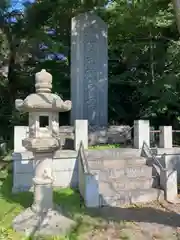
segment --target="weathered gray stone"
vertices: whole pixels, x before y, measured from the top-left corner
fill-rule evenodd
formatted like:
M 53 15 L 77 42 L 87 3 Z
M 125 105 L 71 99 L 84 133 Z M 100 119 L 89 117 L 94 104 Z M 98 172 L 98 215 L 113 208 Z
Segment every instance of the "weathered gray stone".
M 58 150 L 60 151 L 56 151 L 53 157 L 53 169 L 54 179 L 53 186 L 56 187 L 75 187 L 75 189 L 78 185 L 78 169 L 77 154 L 79 154 L 75 151 L 69 150 Z M 32 179 L 34 175 L 33 168 L 34 170 L 33 163 L 34 158 L 32 152 L 25 151 L 27 152 L 17 153 L 13 153 L 12 157 L 14 166 L 13 169 L 13 192 L 24 191 L 29 190 L 32 186 Z M 27 180 L 26 177 L 26 173 L 27 175 Z
M 99 195 L 99 189 L 98 176 L 96 173 L 95 175 L 91 174 L 85 174 L 85 180 L 84 178 L 85 184 L 85 193 L 84 198 L 86 207 L 90 207 L 88 208 L 94 207 L 98 207 L 100 206 Z
M 88 121 L 86 120 L 75 120 L 75 143 L 74 141 L 75 145 L 74 148 L 77 152 L 78 151 L 81 143 L 81 141 L 84 147 L 84 149 L 88 149 Z
M 71 38 L 71 98 L 72 102 L 71 121 L 72 126 L 75 120 L 80 119 L 87 119 L 90 125 L 106 126 L 108 122 L 108 55 L 107 26 L 103 20 L 94 14 L 90 12 L 84 13 L 77 16 L 72 19 Z
M 96 169 L 92 169 L 92 173 L 97 173 L 99 177 L 100 180 L 105 180 L 109 178 L 114 178 L 114 179 L 126 176 L 130 178 L 144 177 L 148 177 L 148 178 L 152 177 L 152 168 L 147 166 L 143 166 L 143 165 L 141 166 L 136 166 L 128 167 L 120 169 L 114 168 L 107 168 L 101 169 L 103 168 Z
M 108 128 L 104 127 L 90 127 L 89 125 L 88 134 L 88 142 L 89 146 L 94 145 L 103 144 L 118 144 L 131 142 L 131 130 L 130 126 L 116 126 L 110 125 Z M 74 148 L 74 140 L 75 130 L 74 126 L 60 126 L 59 129 L 59 137 L 58 137 L 61 143 L 61 148 L 64 149 L 69 149 L 73 150 Z M 14 146 L 20 143 L 20 149 L 24 151 L 25 151 L 24 147 L 22 145 L 22 141 L 24 137 L 26 131 L 26 138 L 29 134 L 29 131 L 27 126 L 18 126 L 18 127 L 15 132 L 14 142 Z M 22 135 L 20 131 L 24 131 L 24 135 Z M 13 150 L 17 149 L 17 152 L 20 152 L 17 147 Z M 14 129 L 17 127 L 15 125 Z
M 160 129 L 161 133 L 160 131 L 160 148 L 172 148 L 172 126 L 161 126 Z
M 149 147 L 150 144 L 150 130 L 149 121 L 147 120 L 136 120 L 138 121 L 134 121 L 134 147 L 138 149 L 142 148 L 143 144 L 144 140 Z
M 88 207 L 98 207 L 100 206 L 99 197 L 99 189 L 98 174 L 93 174 L 90 172 L 88 171 L 90 170 L 88 167 L 88 162 L 85 156 L 85 154 L 83 146 L 81 145 L 79 150 L 78 159 L 78 185 L 79 191 L 85 202 L 85 205 Z
M 17 192 L 21 192 L 28 191 L 32 188 L 33 184 L 32 180 L 34 175 L 32 171 L 31 173 L 19 173 L 13 174 L 13 186 L 12 191 L 13 193 Z
M 165 170 L 161 170 L 160 175 L 160 184 L 162 189 L 164 190 L 165 194 L 165 199 L 169 202 L 176 203 L 178 199 L 177 193 L 178 195 L 177 177 L 177 171 L 173 170 L 163 169 Z
M 22 140 L 26 138 L 28 134 L 29 127 L 27 126 L 15 126 L 14 129 L 14 151 L 17 152 L 21 152 L 26 151 L 26 150 L 22 144 Z
M 59 210 L 49 209 L 48 212 L 47 212 L 43 214 L 37 215 L 37 213 L 33 212 L 31 208 L 28 208 L 22 213 L 16 217 L 13 221 L 13 227 L 15 230 L 24 234 L 28 237 L 29 236 L 45 235 L 54 236 L 66 235 L 69 231 L 71 228 L 75 226 L 75 222 L 64 216 Z
M 107 128 L 103 127 L 96 128 L 90 127 L 89 132 L 89 145 L 104 144 L 111 144 L 122 143 L 126 143 L 129 141 L 131 141 L 131 130 L 130 126 L 114 126 L 112 125 Z
M 104 192 L 104 193 L 100 195 L 100 200 L 101 206 L 118 206 L 120 207 L 121 205 L 130 204 L 145 203 L 153 201 L 160 201 L 164 199 L 164 193 L 162 190 L 153 188 L 149 188 L 151 189 L 147 189 L 141 190 L 137 189 L 129 191 L 122 191 L 117 193 L 116 191 Z
M 36 82 L 35 86 L 36 90 L 36 94 L 30 94 L 25 100 L 17 99 L 15 103 L 18 110 L 30 113 L 29 114 L 29 135 L 24 139 L 22 141 L 23 146 L 29 151 L 33 153 L 33 164 L 33 179 L 29 172 L 25 174 L 27 182 L 27 174 L 29 175 L 29 185 L 33 184 L 34 200 L 32 206 L 16 217 L 13 222 L 13 226 L 16 231 L 25 232 L 28 236 L 39 234 L 52 235 L 63 234 L 70 229 L 74 222 L 64 216 L 54 208 L 53 199 L 53 184 L 54 180 L 53 167 L 53 157 L 56 150 L 60 148 L 60 142 L 58 139 L 59 133 L 58 112 L 70 111 L 71 107 L 71 101 L 64 101 L 58 96 L 51 93 L 52 85 L 52 76 L 43 69 L 41 72 L 37 73 L 35 78 Z M 24 172 L 26 168 L 22 168 L 22 160 L 20 165 L 17 164 L 17 158 L 16 161 L 14 170 L 21 172 L 20 167 Z M 23 181 L 24 174 L 19 173 L 14 176 L 15 178 L 21 174 L 21 181 Z M 19 178 L 15 180 L 17 185 Z M 16 184 L 13 190 L 17 189 Z
M 149 178 L 145 177 L 129 178 L 126 176 L 124 177 L 116 178 L 116 180 L 112 179 L 113 180 L 107 179 L 103 180 L 105 181 L 100 181 L 99 183 L 99 187 L 100 189 L 104 189 L 108 187 L 108 185 L 117 190 L 118 191 L 124 190 L 139 189 L 148 189 L 152 187 L 153 181 L 152 177 Z

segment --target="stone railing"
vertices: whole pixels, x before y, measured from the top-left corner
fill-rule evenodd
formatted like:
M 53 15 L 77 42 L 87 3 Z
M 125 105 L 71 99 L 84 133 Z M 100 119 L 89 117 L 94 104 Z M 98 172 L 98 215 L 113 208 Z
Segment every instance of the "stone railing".
M 163 191 L 164 189 L 165 198 L 167 201 L 172 202 L 176 202 L 177 200 L 177 171 L 173 169 L 169 169 L 165 168 L 161 162 L 165 160 L 166 154 L 163 154 L 159 160 L 157 156 L 156 157 L 157 151 L 157 149 L 150 149 L 146 142 L 144 141 L 142 149 L 142 156 L 147 157 L 145 158 L 150 159 L 150 157 L 152 161 L 152 165 L 156 171 L 156 174 L 160 175 L 155 177 L 159 177 L 159 186 L 156 185 L 156 187 L 160 187 Z
M 154 141 L 154 137 L 156 133 L 157 134 L 160 136 L 158 136 L 159 140 L 158 147 L 161 148 L 171 149 L 173 146 L 173 138 L 172 136 L 174 132 L 180 132 L 177 130 L 172 130 L 172 126 L 160 126 L 158 130 L 154 130 L 152 126 L 150 126 L 150 124 L 149 120 L 138 120 L 134 121 L 134 147 L 138 149 L 141 149 L 143 145 L 144 140 L 148 146 L 150 146 L 150 142 Z
M 153 149 L 149 148 L 148 144 L 144 141 L 143 144 L 142 151 L 142 155 L 145 155 L 145 157 L 150 158 L 151 158 L 153 166 L 154 164 L 160 168 L 158 169 L 165 170 L 165 169 L 162 165 L 158 158 L 156 157 L 157 151 L 157 149 L 155 148 Z
M 78 183 L 79 191 L 84 200 L 86 207 L 98 207 L 99 205 L 99 192 L 98 175 L 96 174 L 92 174 L 90 171 L 87 159 L 84 148 L 83 143 L 81 142 L 78 153 Z

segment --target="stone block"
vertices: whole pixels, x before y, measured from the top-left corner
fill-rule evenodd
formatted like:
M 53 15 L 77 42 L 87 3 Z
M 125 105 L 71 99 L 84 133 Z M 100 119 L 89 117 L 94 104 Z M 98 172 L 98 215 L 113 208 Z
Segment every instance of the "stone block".
M 117 125 L 112 125 L 107 128 L 105 127 L 90 127 L 89 132 L 89 137 L 88 135 L 89 141 L 89 145 L 108 144 L 126 143 L 129 141 L 131 141 L 131 127 L 127 125 L 123 125 L 115 126 Z
M 76 170 L 73 170 L 69 171 L 54 171 L 54 179 L 53 186 L 56 187 L 64 187 L 62 188 L 70 187 L 77 188 L 78 184 L 78 171 Z
M 158 201 L 164 200 L 164 194 L 162 190 L 153 188 L 149 188 L 151 189 L 144 189 L 138 190 L 140 189 L 134 189 L 130 191 L 119 191 L 118 193 L 115 191 L 111 192 L 110 194 L 106 193 L 106 192 L 100 195 L 100 202 L 101 206 L 118 206 L 118 207 L 125 204 L 127 205 L 132 204 L 145 203 L 160 200 Z
M 116 169 L 118 168 L 112 168 L 98 169 L 94 169 L 90 171 L 93 173 L 97 173 L 101 181 L 104 181 L 108 179 L 112 179 L 121 178 L 127 176 L 128 178 L 132 178 L 136 179 L 138 177 L 148 177 L 148 178 L 152 177 L 152 168 L 147 166 L 142 166 L 144 165 L 140 166 L 127 167 Z
M 27 150 L 23 147 L 22 143 L 22 140 L 26 138 L 28 136 L 28 132 L 29 128 L 28 126 L 15 126 L 14 129 L 14 152 L 22 152 Z
M 84 149 L 88 149 L 88 121 L 86 120 L 75 120 L 75 147 L 74 147 L 76 151 L 78 151 L 80 146 L 81 142 L 82 141 L 84 148 Z
M 18 192 L 29 191 L 33 185 L 32 183 L 32 179 L 34 175 L 33 173 L 15 173 L 13 177 L 13 187 L 12 192 Z
M 143 145 L 144 140 L 149 147 L 150 145 L 150 130 L 149 121 L 147 120 L 136 120 L 138 121 L 134 121 L 134 148 L 141 149 Z
M 100 206 L 99 193 L 99 192 L 98 175 L 85 174 L 85 179 L 84 177 L 85 183 L 85 194 L 84 198 L 86 207 L 98 207 Z
M 77 156 L 73 158 L 63 158 L 59 156 L 59 158 L 53 158 L 53 167 L 54 171 L 73 171 L 75 169 L 76 171 L 78 167 L 77 164 L 77 159 L 76 161 Z
M 108 143 L 108 141 L 107 128 L 101 127 L 103 128 L 94 128 L 93 130 L 92 126 L 89 130 L 88 137 L 88 143 L 90 146 L 93 145 L 104 144 Z
M 24 174 L 23 173 L 25 174 L 26 173 L 32 173 L 33 171 L 33 161 L 31 160 L 21 160 L 19 161 L 15 161 L 13 162 L 14 174 L 20 173 Z
M 177 201 L 177 193 L 178 195 L 177 186 L 177 171 L 175 170 L 161 170 L 160 175 L 160 185 L 162 189 L 163 189 L 165 194 L 165 198 L 168 202 L 172 202 L 172 203 Z
M 160 131 L 160 144 L 159 142 L 160 148 L 172 148 L 172 126 L 161 126 L 160 129 L 161 133 Z
M 122 125 L 118 126 L 112 125 L 108 128 L 107 134 L 108 138 L 108 143 L 126 143 L 126 142 L 131 140 L 131 127 L 127 125 Z
M 55 180 L 53 184 L 55 188 L 56 187 L 72 187 L 76 188 L 78 184 L 78 172 L 77 153 L 76 151 L 68 150 L 58 150 L 60 151 L 56 151 L 53 157 L 53 168 Z M 32 183 L 29 179 L 33 177 L 33 156 L 31 152 L 25 151 L 27 152 L 18 153 L 14 153 L 12 154 L 13 164 L 14 165 L 13 170 L 14 179 L 13 180 L 13 191 L 24 191 L 28 190 L 32 187 Z M 28 180 L 24 181 L 24 178 L 27 173 L 28 178 Z M 23 179 L 22 183 L 20 179 L 21 175 Z

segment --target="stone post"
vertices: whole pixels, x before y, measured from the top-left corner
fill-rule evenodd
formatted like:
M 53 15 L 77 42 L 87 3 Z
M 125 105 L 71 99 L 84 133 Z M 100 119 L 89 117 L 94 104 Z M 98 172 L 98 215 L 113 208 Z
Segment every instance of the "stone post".
M 164 190 L 165 196 L 165 200 L 172 203 L 176 203 L 178 201 L 177 194 L 178 196 L 177 185 L 177 171 L 172 169 L 171 170 L 165 169 L 160 171 L 160 185 L 163 190 Z
M 160 135 L 159 137 L 160 141 L 159 146 L 160 144 L 160 148 L 172 148 L 172 126 L 160 126 Z
M 75 145 L 74 147 L 76 151 L 78 151 L 80 146 L 81 141 L 82 141 L 84 148 L 84 149 L 88 149 L 88 120 L 75 120 L 75 142 L 74 140 Z
M 22 144 L 22 140 L 27 137 L 27 133 L 29 130 L 28 126 L 14 126 L 14 152 L 23 152 L 27 150 L 24 148 Z
M 150 145 L 150 127 L 149 120 L 135 120 L 134 123 L 134 148 L 139 149 L 141 149 L 143 145 L 144 140 L 146 142 L 149 147 Z

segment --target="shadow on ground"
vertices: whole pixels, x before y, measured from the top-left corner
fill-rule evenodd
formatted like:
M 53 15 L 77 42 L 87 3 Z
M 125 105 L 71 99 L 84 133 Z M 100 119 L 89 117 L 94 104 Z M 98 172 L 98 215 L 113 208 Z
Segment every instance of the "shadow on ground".
M 105 207 L 97 209 L 86 209 L 81 198 L 80 197 L 78 192 L 70 189 L 60 189 L 54 191 L 54 202 L 61 206 L 63 214 L 68 217 L 74 219 L 78 221 L 78 218 L 84 219 L 87 216 L 98 219 L 100 218 L 108 222 L 111 221 L 119 222 L 124 221 L 135 222 L 154 223 L 175 228 L 180 227 L 180 215 L 175 212 L 171 211 L 164 211 L 160 209 L 156 209 L 152 207 L 144 207 L 138 208 L 130 207 L 132 208 L 109 207 Z M 30 192 L 15 194 L 11 194 L 12 184 L 12 176 L 10 173 L 5 180 L 4 178 L 0 193 L 2 198 L 4 198 L 6 202 L 20 204 L 22 207 L 27 208 L 32 204 L 33 200 L 33 194 Z

